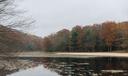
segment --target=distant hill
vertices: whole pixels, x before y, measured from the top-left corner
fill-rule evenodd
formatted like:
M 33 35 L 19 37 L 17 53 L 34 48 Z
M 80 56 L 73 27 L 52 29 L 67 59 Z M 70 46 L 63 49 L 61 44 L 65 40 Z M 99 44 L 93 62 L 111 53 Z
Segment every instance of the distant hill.
M 24 33 L 21 32 L 17 30 L 6 27 L 7 26 L 0 25 L 0 52 L 4 52 L 9 51 L 9 52 L 12 51 L 29 51 L 38 50 L 42 50 L 42 45 L 43 41 L 42 43 L 42 38 L 32 35 L 31 35 Z

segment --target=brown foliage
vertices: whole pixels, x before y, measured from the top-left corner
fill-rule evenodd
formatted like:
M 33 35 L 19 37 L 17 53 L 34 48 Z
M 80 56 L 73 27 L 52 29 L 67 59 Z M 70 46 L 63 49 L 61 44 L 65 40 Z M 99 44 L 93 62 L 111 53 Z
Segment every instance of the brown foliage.
M 104 40 L 106 44 L 110 49 L 111 50 L 112 45 L 116 37 L 116 31 L 115 33 L 116 27 L 116 23 L 114 22 L 106 22 L 102 24 L 102 26 L 101 35 Z

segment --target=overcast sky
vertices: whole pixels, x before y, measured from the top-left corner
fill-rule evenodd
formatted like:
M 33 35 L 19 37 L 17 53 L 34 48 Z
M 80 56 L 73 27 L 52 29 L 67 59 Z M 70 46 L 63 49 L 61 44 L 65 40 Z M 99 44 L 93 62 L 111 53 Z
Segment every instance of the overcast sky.
M 28 32 L 34 34 L 38 36 L 42 36 L 43 37 L 48 35 L 52 33 L 54 33 L 64 28 L 71 29 L 73 26 L 78 25 L 85 25 L 97 23 L 101 23 L 105 21 L 117 21 L 115 22 L 122 21 L 127 21 L 128 17 L 128 0 L 25 0 L 19 3 L 19 8 L 27 10 L 27 12 L 26 14 L 33 17 L 36 21 L 35 26 L 32 28 L 28 30 Z

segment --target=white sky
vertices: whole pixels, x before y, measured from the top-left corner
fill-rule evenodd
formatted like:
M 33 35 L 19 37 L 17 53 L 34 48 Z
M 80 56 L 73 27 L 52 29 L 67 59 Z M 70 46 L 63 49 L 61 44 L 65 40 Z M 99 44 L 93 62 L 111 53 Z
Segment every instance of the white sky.
M 32 16 L 36 21 L 35 26 L 27 31 L 30 33 L 34 34 L 38 36 L 42 36 L 43 37 L 55 32 L 56 32 L 64 28 L 71 29 L 73 26 L 78 25 L 86 25 L 90 24 L 99 23 L 110 20 L 113 21 L 117 21 L 115 22 L 122 21 L 127 21 L 128 17 L 128 0 L 23 0 L 23 1 L 19 3 L 19 8 L 27 10 L 27 13 L 25 14 Z

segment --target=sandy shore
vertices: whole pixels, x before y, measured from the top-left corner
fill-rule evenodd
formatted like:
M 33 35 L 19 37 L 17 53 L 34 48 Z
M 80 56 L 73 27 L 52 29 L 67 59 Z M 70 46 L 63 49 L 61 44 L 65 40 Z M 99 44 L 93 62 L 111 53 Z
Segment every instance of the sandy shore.
M 113 53 L 107 52 L 96 52 L 86 53 L 87 52 L 76 53 L 78 52 L 74 53 L 65 52 L 61 53 L 55 53 L 59 55 L 64 55 L 77 56 L 88 56 L 101 57 L 128 57 L 128 53 L 115 53 L 111 52 Z
M 82 58 L 97 57 L 124 57 L 128 58 L 128 53 L 124 53 L 123 51 L 123 53 L 117 52 L 50 52 L 52 53 L 48 52 L 22 52 L 20 53 L 14 53 L 13 52 L 12 57 L 74 57 L 81 58 L 82 56 Z M 6 55 L 5 57 L 7 57 Z

